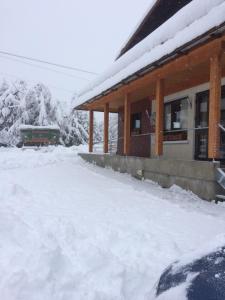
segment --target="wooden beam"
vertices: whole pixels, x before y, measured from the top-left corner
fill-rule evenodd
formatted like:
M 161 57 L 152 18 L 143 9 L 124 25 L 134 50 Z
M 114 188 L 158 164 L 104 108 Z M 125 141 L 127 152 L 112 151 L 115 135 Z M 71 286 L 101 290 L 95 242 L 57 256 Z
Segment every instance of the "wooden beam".
M 217 55 L 213 55 L 210 60 L 210 85 L 209 108 L 209 125 L 208 148 L 208 158 L 213 159 L 220 158 L 220 130 L 219 125 L 221 117 L 221 79 L 222 53 Z
M 130 117 L 131 111 L 130 107 L 129 94 L 127 94 L 125 95 L 124 104 L 124 155 L 126 155 L 128 156 L 130 152 Z
M 151 84 L 155 84 L 156 80 L 161 78 L 165 78 L 174 74 L 187 70 L 192 70 L 192 68 L 201 63 L 206 62 L 210 59 L 211 56 L 220 53 L 222 46 L 223 48 L 225 36 L 214 40 L 204 45 L 198 47 L 192 50 L 188 54 L 183 54 L 148 73 L 134 81 L 131 82 L 123 86 L 117 90 L 111 92 L 107 95 L 102 97 L 95 101 L 89 103 L 87 107 L 90 109 L 96 106 L 101 105 L 107 102 L 113 101 L 119 97 L 123 96 L 124 94 L 131 93 L 135 91 Z
M 107 102 L 104 106 L 104 153 L 108 153 L 108 145 L 109 129 L 109 105 Z
M 93 135 L 94 119 L 94 114 L 93 110 L 90 110 L 89 113 L 89 152 L 92 153 L 93 151 Z
M 161 156 L 163 153 L 163 134 L 164 114 L 164 81 L 163 79 L 159 79 L 157 82 L 156 87 L 156 113 L 155 140 L 155 152 L 156 156 Z

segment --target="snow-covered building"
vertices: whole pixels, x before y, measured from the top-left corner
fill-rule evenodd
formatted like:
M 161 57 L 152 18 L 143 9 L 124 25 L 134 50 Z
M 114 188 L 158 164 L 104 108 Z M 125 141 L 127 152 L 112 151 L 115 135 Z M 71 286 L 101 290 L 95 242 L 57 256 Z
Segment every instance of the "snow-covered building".
M 39 126 L 25 125 L 21 125 L 20 128 L 20 134 L 21 138 L 20 142 L 17 146 L 40 146 L 57 145 L 59 144 L 60 130 L 61 129 L 57 126 L 52 125 L 50 126 Z
M 148 164 L 154 162 L 157 166 L 155 171 L 147 171 L 155 175 L 148 176 L 166 186 L 175 183 L 192 190 L 204 198 L 212 199 L 217 192 L 216 177 L 217 169 L 210 178 L 196 177 L 196 169 L 220 167 L 220 163 L 215 164 L 211 161 L 225 161 L 225 30 L 225 0 L 155 0 L 146 14 L 122 48 L 116 60 L 104 73 L 91 83 L 80 93 L 76 108 L 90 111 L 90 128 L 89 151 L 93 153 L 93 111 L 104 111 L 104 152 L 108 154 L 108 134 L 109 112 L 118 113 L 118 132 L 117 155 L 129 162 L 129 157 L 143 157 L 148 158 Z M 201 180 L 211 182 L 213 188 L 208 192 L 200 191 Z M 162 164 L 168 161 L 177 166 L 176 170 L 163 170 Z M 182 179 L 182 176 L 194 180 L 200 180 L 196 186 Z M 224 175 L 220 168 L 218 176 L 221 184 Z M 195 170 L 191 173 L 184 175 L 187 169 Z M 141 172 L 137 173 L 142 175 L 145 170 L 142 163 Z M 181 174 L 177 171 L 182 169 Z

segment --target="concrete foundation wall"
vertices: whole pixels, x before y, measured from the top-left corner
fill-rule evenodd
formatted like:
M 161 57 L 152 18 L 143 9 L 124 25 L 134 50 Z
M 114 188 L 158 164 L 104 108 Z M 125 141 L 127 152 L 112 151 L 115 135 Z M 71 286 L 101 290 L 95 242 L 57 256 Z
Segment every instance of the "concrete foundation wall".
M 79 154 L 82 158 L 88 162 L 93 163 L 101 167 L 108 167 L 123 173 L 128 173 L 135 177 L 149 179 L 159 183 L 163 187 L 167 188 L 175 184 L 187 190 L 191 191 L 200 197 L 206 200 L 211 200 L 215 199 L 215 195 L 219 192 L 219 188 L 216 182 L 215 177 L 216 168 L 219 168 L 219 163 L 185 160 L 161 159 L 155 159 L 132 157 L 128 157 L 116 155 L 84 154 Z

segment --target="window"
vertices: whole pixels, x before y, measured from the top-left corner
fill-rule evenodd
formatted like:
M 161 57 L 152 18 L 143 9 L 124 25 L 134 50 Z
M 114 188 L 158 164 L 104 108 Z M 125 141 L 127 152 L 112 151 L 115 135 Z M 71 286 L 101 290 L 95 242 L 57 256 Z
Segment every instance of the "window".
M 141 113 L 134 113 L 136 114 L 132 114 L 131 117 L 131 133 L 136 134 L 140 134 L 141 132 Z
M 187 120 L 188 114 L 188 98 L 184 98 L 174 101 L 165 104 L 164 117 L 164 141 L 176 141 L 187 140 L 187 132 L 188 118 Z
M 202 92 L 197 94 L 196 97 L 196 117 L 195 121 L 196 125 L 196 128 L 208 128 L 208 124 L 209 112 L 208 108 L 209 104 L 209 93 L 207 90 L 206 92 Z

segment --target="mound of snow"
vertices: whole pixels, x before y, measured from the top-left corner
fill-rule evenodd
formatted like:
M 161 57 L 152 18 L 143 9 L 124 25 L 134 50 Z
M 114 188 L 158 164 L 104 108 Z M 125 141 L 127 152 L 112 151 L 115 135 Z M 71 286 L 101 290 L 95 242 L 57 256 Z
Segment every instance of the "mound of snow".
M 214 237 L 224 232 L 225 224 L 225 207 L 203 201 L 192 194 L 177 188 L 164 189 L 150 182 L 140 182 L 127 175 L 116 173 L 111 170 L 99 168 L 84 162 L 77 156 L 78 148 L 49 147 L 38 151 L 17 149 L 0 149 L 0 299 L 15 300 L 65 300 L 69 299 L 84 300 L 153 300 L 149 296 L 155 283 L 168 265 L 183 255 L 195 249 Z

